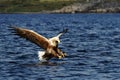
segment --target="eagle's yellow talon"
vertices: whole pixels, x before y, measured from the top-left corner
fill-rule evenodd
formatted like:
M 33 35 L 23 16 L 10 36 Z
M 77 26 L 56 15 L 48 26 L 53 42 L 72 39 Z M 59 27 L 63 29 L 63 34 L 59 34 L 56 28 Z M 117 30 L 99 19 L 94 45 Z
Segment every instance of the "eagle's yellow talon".
M 61 57 L 63 56 L 58 56 L 59 59 L 63 58 Z

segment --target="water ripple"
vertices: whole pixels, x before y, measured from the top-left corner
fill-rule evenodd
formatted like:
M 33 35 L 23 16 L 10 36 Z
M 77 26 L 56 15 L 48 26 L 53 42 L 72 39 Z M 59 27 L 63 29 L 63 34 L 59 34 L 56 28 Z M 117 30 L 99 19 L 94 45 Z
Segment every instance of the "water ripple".
M 120 78 L 120 35 L 120 30 L 119 32 L 120 26 L 120 14 L 1 14 L 0 17 L 0 80 L 64 80 L 115 80 L 119 80 Z M 11 25 L 16 25 L 25 28 L 31 29 L 49 38 L 54 36 L 65 28 L 69 28 L 68 33 L 64 34 L 66 35 L 61 36 L 61 43 L 59 47 L 68 54 L 67 57 L 60 60 L 58 59 L 52 59 L 47 63 L 43 63 L 39 62 L 37 55 L 37 51 L 42 50 L 42 49 L 31 43 L 12 34 L 11 33 L 8 27 Z

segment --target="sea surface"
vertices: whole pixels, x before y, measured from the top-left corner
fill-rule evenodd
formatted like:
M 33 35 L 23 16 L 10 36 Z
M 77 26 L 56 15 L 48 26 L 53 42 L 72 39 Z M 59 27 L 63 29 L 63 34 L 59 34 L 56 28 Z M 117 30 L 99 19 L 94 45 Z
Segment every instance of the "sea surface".
M 0 80 L 120 80 L 120 14 L 0 14 Z M 61 42 L 58 47 L 68 54 L 67 55 L 66 57 L 61 59 L 54 59 L 56 58 L 51 59 L 48 63 L 41 63 L 38 59 L 38 54 L 37 56 L 38 51 L 43 51 L 43 49 L 30 42 L 15 35 L 14 35 L 10 29 L 10 26 L 16 26 L 33 30 L 46 37 L 49 38 L 56 36 L 58 33 L 64 29 L 69 29 L 67 33 L 61 36 Z

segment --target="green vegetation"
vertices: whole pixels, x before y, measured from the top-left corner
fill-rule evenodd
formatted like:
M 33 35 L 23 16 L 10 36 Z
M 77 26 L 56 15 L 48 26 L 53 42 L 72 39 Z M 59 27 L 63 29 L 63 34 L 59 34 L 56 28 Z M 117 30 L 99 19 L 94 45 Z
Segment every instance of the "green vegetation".
M 66 6 L 74 3 L 75 2 L 77 1 L 75 0 L 1 0 L 0 3 L 0 12 L 8 13 L 9 12 L 38 12 L 46 10 L 53 10 L 63 8 L 61 7 Z

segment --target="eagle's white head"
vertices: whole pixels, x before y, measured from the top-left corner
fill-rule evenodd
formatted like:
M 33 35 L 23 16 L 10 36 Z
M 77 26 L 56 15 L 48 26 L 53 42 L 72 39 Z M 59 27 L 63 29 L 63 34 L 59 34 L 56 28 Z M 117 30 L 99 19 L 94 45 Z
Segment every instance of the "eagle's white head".
M 49 39 L 49 40 L 51 44 L 52 45 L 57 47 L 60 42 L 60 39 L 59 39 L 61 35 L 62 35 L 68 31 L 68 29 L 64 29 L 63 31 L 58 34 L 58 35 L 54 37 Z
M 59 46 L 57 45 L 61 42 L 60 41 L 59 37 L 52 37 L 54 38 L 50 38 L 49 40 L 52 46 L 53 45 L 54 46 Z

